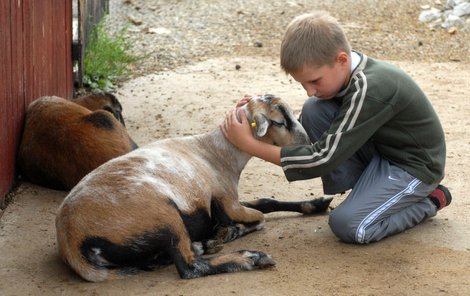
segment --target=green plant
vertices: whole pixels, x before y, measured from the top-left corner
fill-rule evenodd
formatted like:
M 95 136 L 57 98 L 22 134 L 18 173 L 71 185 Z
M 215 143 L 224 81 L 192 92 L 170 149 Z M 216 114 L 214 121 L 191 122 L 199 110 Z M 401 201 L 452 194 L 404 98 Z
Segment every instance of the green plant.
M 108 32 L 105 25 L 105 19 L 104 17 L 92 31 L 89 38 L 85 53 L 83 83 L 93 91 L 108 91 L 112 90 L 116 87 L 116 83 L 129 77 L 132 72 L 129 66 L 143 58 L 129 53 L 131 45 L 126 36 L 127 26 L 114 33 Z

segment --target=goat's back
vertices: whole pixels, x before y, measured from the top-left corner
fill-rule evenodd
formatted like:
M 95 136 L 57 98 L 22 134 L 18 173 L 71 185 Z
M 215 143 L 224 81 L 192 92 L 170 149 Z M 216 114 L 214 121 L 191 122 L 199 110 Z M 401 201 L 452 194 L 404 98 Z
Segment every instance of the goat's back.
M 26 112 L 25 122 L 21 141 L 18 153 L 18 167 L 22 176 L 30 181 L 47 187 L 59 189 L 70 189 L 85 175 L 103 163 L 111 159 L 124 154 L 132 150 L 132 142 L 124 126 L 110 113 L 103 110 L 91 111 L 84 107 L 62 98 L 52 96 L 50 97 L 42 97 L 31 103 Z
M 223 153 L 212 144 L 213 134 L 218 134 L 219 139 L 226 141 L 218 130 L 211 133 L 195 136 L 158 140 L 112 160 L 102 165 L 90 173 L 78 183 L 64 200 L 64 204 L 72 200 L 75 205 L 79 202 L 87 203 L 86 207 L 94 203 L 94 207 L 99 207 L 106 203 L 115 204 L 125 208 L 134 206 L 124 204 L 133 200 L 140 204 L 147 202 L 151 205 L 154 200 L 162 199 L 174 203 L 181 212 L 192 212 L 197 207 L 205 207 L 209 205 L 199 197 L 203 196 L 210 199 L 211 195 L 221 195 L 229 188 L 237 188 L 238 174 L 233 172 L 239 168 L 234 168 L 229 155 Z M 213 148 L 222 155 L 214 155 Z M 96 200 L 95 196 L 100 196 L 100 200 Z

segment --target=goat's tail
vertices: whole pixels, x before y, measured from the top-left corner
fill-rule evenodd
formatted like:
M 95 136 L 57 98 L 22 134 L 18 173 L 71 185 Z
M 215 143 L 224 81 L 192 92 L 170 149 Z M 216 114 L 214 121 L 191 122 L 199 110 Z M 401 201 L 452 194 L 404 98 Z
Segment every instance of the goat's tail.
M 83 256 L 80 249 L 79 241 L 68 237 L 67 233 L 62 232 L 60 224 L 57 224 L 57 240 L 59 253 L 63 261 L 67 264 L 78 274 L 84 279 L 88 281 L 95 282 L 105 281 L 111 279 L 117 278 L 119 277 L 115 270 L 111 270 L 107 268 L 97 268 L 98 264 L 94 264 L 90 259 Z
M 70 228 L 71 224 L 60 212 L 56 219 L 56 229 L 59 254 L 63 261 L 67 264 L 78 274 L 85 280 L 93 282 L 97 282 L 120 278 L 125 274 L 117 268 L 111 269 L 105 266 L 106 260 L 102 257 L 100 247 L 93 247 L 89 248 L 88 252 L 84 252 L 83 243 L 83 238 L 79 233 L 72 228 Z
M 165 251 L 172 242 L 177 240 L 171 233 L 164 230 L 157 231 L 155 234 L 149 233 L 135 239 L 131 239 L 124 244 L 117 244 L 105 237 L 95 236 L 87 236 L 73 225 L 77 225 L 77 221 L 71 223 L 65 209 L 65 211 L 59 211 L 56 221 L 57 239 L 60 257 L 77 273 L 83 278 L 88 281 L 97 282 L 121 278 L 127 275 L 131 275 L 143 270 L 153 270 L 159 267 L 171 264 L 172 260 L 167 252 Z

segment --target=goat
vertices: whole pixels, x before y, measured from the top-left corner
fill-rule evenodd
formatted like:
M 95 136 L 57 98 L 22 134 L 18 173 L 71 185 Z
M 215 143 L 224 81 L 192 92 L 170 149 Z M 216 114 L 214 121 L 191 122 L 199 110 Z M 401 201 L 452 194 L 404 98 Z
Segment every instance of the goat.
M 206 258 L 201 255 L 216 253 L 222 249 L 222 244 L 249 233 L 263 228 L 265 221 L 263 212 L 287 210 L 310 214 L 326 211 L 331 200 L 321 198 L 308 201 L 290 202 L 280 202 L 268 198 L 253 202 L 240 203 L 238 197 L 238 185 L 241 172 L 251 156 L 239 150 L 226 139 L 219 128 L 204 134 L 159 140 L 104 164 L 83 178 L 71 191 L 60 206 L 56 218 L 56 228 L 59 253 L 62 259 L 83 278 L 89 281 L 102 281 L 115 278 L 141 270 L 151 270 L 157 267 L 174 263 L 181 279 L 188 279 L 215 274 L 269 267 L 275 264 L 271 257 L 263 252 L 243 250 L 229 254 Z M 310 144 L 308 137 L 289 106 L 279 98 L 269 95 L 254 98 L 243 106 L 248 119 L 253 121 L 253 133 L 260 140 L 282 146 L 293 144 Z
M 106 93 L 88 95 L 72 100 L 68 100 L 54 96 L 46 96 L 33 101 L 26 110 L 25 123 L 19 148 L 17 162 L 19 171 L 22 177 L 34 183 L 50 188 L 62 190 L 69 190 L 74 186 L 88 173 L 110 159 L 117 157 L 137 148 L 137 144 L 131 139 L 126 130 L 122 116 L 122 106 L 113 94 Z
M 106 92 L 100 93 L 93 93 L 73 99 L 72 101 L 92 111 L 103 110 L 107 111 L 113 115 L 124 127 L 125 123 L 122 113 L 122 106 L 117 98 L 113 94 Z

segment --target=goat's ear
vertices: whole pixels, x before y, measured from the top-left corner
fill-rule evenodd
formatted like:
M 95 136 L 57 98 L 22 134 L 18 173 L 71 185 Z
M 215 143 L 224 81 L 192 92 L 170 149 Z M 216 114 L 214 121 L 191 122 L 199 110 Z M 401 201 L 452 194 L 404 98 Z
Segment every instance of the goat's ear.
M 268 120 L 263 114 L 259 113 L 254 116 L 254 120 L 256 124 L 255 127 L 256 131 L 256 135 L 261 138 L 262 137 L 267 133 L 267 130 L 269 126 L 269 122 Z

